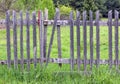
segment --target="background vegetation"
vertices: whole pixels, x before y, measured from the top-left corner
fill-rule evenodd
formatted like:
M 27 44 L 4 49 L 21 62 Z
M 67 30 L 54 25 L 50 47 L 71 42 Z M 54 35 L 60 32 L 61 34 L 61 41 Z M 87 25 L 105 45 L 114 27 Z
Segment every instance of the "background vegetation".
M 69 8 L 67 9 L 71 8 L 75 10 L 76 10 L 76 9 L 80 11 L 87 10 L 87 11 L 90 10 L 94 11 L 99 10 L 100 10 L 101 14 L 103 17 L 107 17 L 107 14 L 109 10 L 114 10 L 112 11 L 116 10 L 120 11 L 120 0 L 0 0 L 0 14 L 4 16 L 6 11 L 9 10 L 13 9 L 17 11 L 24 10 L 31 10 L 29 11 L 37 10 L 35 11 L 41 10 L 45 10 L 43 9 L 48 8 L 49 10 L 49 19 L 53 19 L 55 8 L 56 7 L 62 7 L 60 6 L 64 7 L 65 6 Z M 64 12 L 64 9 L 63 10 Z M 66 12 L 65 13 L 66 15 Z

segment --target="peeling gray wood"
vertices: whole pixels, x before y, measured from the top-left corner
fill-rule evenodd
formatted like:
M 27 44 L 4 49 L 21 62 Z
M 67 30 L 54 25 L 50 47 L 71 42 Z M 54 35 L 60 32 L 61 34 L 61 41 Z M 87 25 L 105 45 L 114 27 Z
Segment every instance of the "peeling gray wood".
M 92 71 L 93 63 L 93 12 L 91 11 L 89 11 L 90 21 L 90 68 Z
M 77 60 L 78 72 L 80 69 L 80 13 L 81 12 L 77 11 L 76 24 L 77 30 L 76 28 L 77 36 Z
M 97 60 L 97 64 L 96 65 L 98 69 L 99 66 L 100 54 L 100 34 L 99 21 L 99 11 L 97 11 L 96 14 L 96 50 Z
M 115 10 L 115 54 L 116 58 L 115 56 L 116 62 L 116 69 L 118 69 L 118 64 L 119 56 L 118 58 L 119 54 L 119 45 L 118 44 L 119 38 L 118 34 L 119 34 L 118 24 L 119 18 L 119 12 Z
M 73 16 L 73 10 L 70 14 L 70 51 L 71 63 L 70 62 L 71 66 L 71 71 L 75 70 L 74 69 L 74 60 L 73 62 L 74 58 L 74 31 L 73 27 L 74 29 Z
M 24 62 L 23 49 L 23 15 L 21 10 L 20 12 L 20 52 L 21 64 L 21 70 L 25 69 L 24 68 Z
M 54 38 L 55 29 L 57 24 L 57 20 L 59 13 L 57 10 L 54 18 L 54 23 L 51 36 L 50 41 L 50 43 L 48 49 L 47 60 L 46 65 L 47 67 L 50 57 L 51 50 Z
M 10 40 L 10 15 L 8 10 L 6 13 L 6 30 L 7 34 L 6 32 L 7 41 L 6 39 L 7 43 L 6 41 L 7 45 L 7 63 L 9 69 L 11 66 L 11 47 L 10 43 L 11 45 Z
M 61 43 L 61 34 L 60 27 L 60 23 L 57 23 L 57 39 L 58 51 L 58 58 L 62 58 Z M 60 20 L 60 12 L 58 8 L 59 15 L 58 16 L 58 20 Z M 59 66 L 62 67 L 62 64 L 60 62 Z
M 87 70 L 87 66 L 86 62 L 87 58 L 87 29 L 86 25 L 87 27 L 86 23 L 87 15 L 86 16 L 86 11 L 84 11 L 83 14 L 83 34 L 84 46 L 84 70 L 86 71 Z
M 27 51 L 27 69 L 29 72 L 30 68 L 30 27 L 29 20 L 30 20 L 29 16 L 29 12 L 27 10 L 26 15 L 26 28 L 27 26 L 26 33 L 27 31 L 26 35 L 27 33 L 26 37 L 27 35 L 26 39 L 26 43 L 27 47 L 26 45 Z
M 49 63 L 53 63 L 60 64 L 58 63 L 66 64 L 70 64 L 71 63 L 70 59 L 66 58 L 60 58 L 62 59 L 58 58 L 50 58 L 49 61 Z M 105 65 L 109 64 L 109 60 L 99 60 L 99 64 L 104 65 Z M 7 60 L 0 60 L 0 64 L 3 65 L 7 65 Z M 37 62 L 38 64 L 40 60 L 41 61 L 46 62 L 48 60 L 44 59 L 46 58 L 40 59 L 37 58 Z M 116 65 L 116 60 L 112 60 L 112 65 Z M 34 59 L 30 59 L 30 64 L 33 64 L 34 63 Z M 90 64 L 90 60 L 86 60 L 86 64 Z M 72 60 L 74 61 L 74 64 L 77 64 L 77 59 Z M 27 60 L 25 58 L 24 60 L 24 64 L 27 64 Z M 84 64 L 84 60 L 80 60 L 80 63 L 83 64 Z M 98 60 L 93 60 L 93 64 L 96 64 L 96 61 Z M 11 64 L 14 64 L 14 60 L 11 60 Z M 21 60 L 18 60 L 18 64 L 22 63 L 21 62 Z M 120 60 L 118 60 L 118 66 L 120 64 Z
M 112 67 L 112 11 L 109 11 L 108 16 L 108 26 L 109 24 L 108 28 L 110 29 L 108 29 L 109 33 L 109 60 L 110 70 Z
M 44 15 L 44 22 L 43 20 L 44 24 L 44 46 L 43 53 L 44 51 L 43 55 L 45 59 L 46 58 L 47 50 L 47 33 L 48 21 L 48 9 L 45 8 Z
M 60 20 L 56 23 L 58 23 L 62 26 L 70 25 L 69 24 L 69 20 Z M 105 21 L 99 20 L 99 24 L 102 26 L 108 26 L 108 21 Z M 54 24 L 54 20 L 47 20 L 48 22 L 48 26 L 51 25 L 52 25 Z M 19 27 L 20 23 L 20 19 L 17 20 L 17 24 Z M 86 21 L 86 25 L 90 25 L 90 21 Z M 96 23 L 94 19 L 93 22 L 93 26 L 96 26 Z M 83 21 L 80 20 L 80 25 L 83 25 Z M 26 25 L 26 23 L 24 19 L 23 21 L 23 25 Z M 32 25 L 33 24 L 31 19 L 30 21 L 30 25 Z M 116 23 L 112 22 L 112 26 L 115 26 L 115 24 Z M 5 24 L 4 20 L 2 23 L 1 21 L 1 24 Z M 10 25 L 13 24 L 11 20 L 10 22 Z M 74 19 L 74 24 L 75 26 L 76 22 Z M 118 26 L 120 26 L 120 22 L 118 22 Z M 38 24 L 38 21 L 36 21 L 36 24 Z M 46 20 L 45 19 L 45 21 L 46 21 Z M 44 21 L 43 20 L 43 22 L 44 22 Z
M 43 52 L 44 56 L 43 54 L 44 58 L 46 58 L 47 50 L 46 52 L 47 48 L 47 33 L 48 21 L 46 21 L 48 20 L 44 21 L 44 52 L 43 50 L 44 54 Z
M 40 31 L 39 29 L 40 33 L 40 58 L 43 58 L 44 53 L 44 49 L 43 51 L 44 47 L 43 49 L 44 45 L 44 41 L 42 40 L 44 40 L 43 35 L 44 30 L 43 29 L 43 13 L 44 12 L 40 11 L 40 19 L 39 17 L 40 23 L 39 22 L 40 26 Z M 43 61 L 40 62 L 41 66 L 43 65 Z
M 44 20 L 48 20 L 48 9 L 45 8 L 44 15 Z
M 34 12 L 32 13 L 33 17 L 32 19 L 33 21 L 33 46 L 34 58 L 34 66 L 36 69 L 37 63 L 37 38 L 36 34 L 37 36 L 36 27 L 36 12 Z
M 17 24 L 16 13 L 17 12 L 13 11 L 13 39 L 14 51 L 14 68 L 17 69 L 18 67 L 18 62 L 17 49 Z

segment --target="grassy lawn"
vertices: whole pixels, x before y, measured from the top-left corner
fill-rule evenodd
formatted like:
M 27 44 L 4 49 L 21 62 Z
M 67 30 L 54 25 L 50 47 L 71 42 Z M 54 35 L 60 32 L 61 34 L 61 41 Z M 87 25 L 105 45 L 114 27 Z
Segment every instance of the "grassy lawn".
M 36 70 L 33 66 L 32 64 L 31 67 L 30 75 L 27 71 L 26 73 L 26 70 L 22 73 L 18 70 L 13 70 L 15 69 L 8 70 L 5 64 L 3 67 L 1 64 L 0 69 L 0 84 L 17 84 L 15 83 L 22 84 L 28 84 L 28 83 L 32 84 L 36 83 L 37 84 L 80 84 L 118 84 L 120 79 L 120 75 L 116 72 L 114 66 L 112 70 L 109 70 L 109 66 L 107 65 L 101 65 L 98 70 L 94 65 L 93 69 L 92 74 L 86 75 L 76 73 L 69 74 L 70 69 L 70 65 L 68 64 L 63 64 L 63 68 L 59 68 L 58 64 L 49 64 L 47 68 L 42 70 L 38 63 Z M 65 27 L 61 27 L 61 35 L 62 53 L 62 57 L 65 58 L 70 58 L 70 30 L 68 26 L 63 26 Z M 105 26 L 101 26 L 100 29 L 100 59 L 108 59 L 108 28 Z M 6 30 L 0 30 L 0 60 L 5 60 L 7 59 L 6 50 Z M 52 49 L 51 54 L 51 58 L 56 58 L 58 57 L 57 42 L 57 36 L 55 32 L 55 34 Z M 33 57 L 33 40 L 32 26 L 30 29 L 30 55 L 32 59 Z M 89 31 L 89 27 L 87 27 L 87 57 L 89 60 L 90 56 L 90 52 Z M 81 57 L 83 60 L 83 28 L 81 26 L 81 38 L 80 40 L 81 44 L 80 49 L 81 47 Z M 75 50 L 74 48 L 75 54 L 75 59 L 77 56 L 77 52 L 76 31 L 76 27 L 74 27 L 74 40 Z M 20 58 L 20 31 L 19 27 L 17 32 L 18 42 L 18 58 Z M 96 59 L 96 29 L 94 26 L 94 59 Z M 52 28 L 53 27 L 49 26 L 47 32 L 48 39 L 47 37 L 47 49 L 49 44 Z M 26 58 L 26 28 L 24 28 L 24 44 L 23 42 L 24 48 L 24 58 Z M 13 55 L 13 31 L 11 28 L 11 49 L 12 59 L 14 58 Z M 39 48 L 39 41 L 38 28 L 37 31 L 37 46 L 38 44 L 37 51 L 37 57 L 40 57 Z M 67 73 L 60 74 L 57 72 L 65 72 Z M 75 71 L 77 71 L 77 66 L 75 66 Z M 83 66 L 81 66 L 81 71 L 83 71 Z M 113 51 L 114 51 L 114 45 L 115 45 L 113 42 Z M 115 56 L 113 52 L 113 58 L 115 58 Z M 114 36 L 114 34 L 113 32 L 113 38 Z M 89 67 L 88 65 L 88 69 L 89 71 Z M 114 43 L 114 38 L 113 39 L 113 40 Z M 114 28 L 113 31 L 114 32 Z M 24 68 L 26 69 L 26 67 Z

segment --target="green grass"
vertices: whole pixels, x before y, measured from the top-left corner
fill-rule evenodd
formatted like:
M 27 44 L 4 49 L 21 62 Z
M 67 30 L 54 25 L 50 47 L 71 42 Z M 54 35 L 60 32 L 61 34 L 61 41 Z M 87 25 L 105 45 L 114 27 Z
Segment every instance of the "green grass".
M 15 83 L 22 84 L 28 84 L 28 83 L 32 84 L 36 83 L 37 84 L 80 84 L 118 84 L 120 81 L 119 82 L 120 77 L 119 72 L 118 74 L 113 66 L 113 70 L 109 70 L 109 66 L 107 65 L 101 65 L 98 70 L 94 65 L 92 73 L 93 74 L 85 75 L 81 73 L 76 73 L 76 72 L 71 74 L 69 73 L 70 69 L 70 65 L 68 64 L 63 64 L 62 68 L 59 68 L 58 64 L 49 64 L 47 68 L 43 69 L 38 64 L 37 67 L 37 69 L 34 69 L 33 65 L 31 65 L 31 71 L 28 73 L 26 70 L 26 66 L 25 69 L 22 73 L 21 70 L 14 70 L 13 68 L 9 70 L 7 69 L 6 65 L 0 66 L 0 84 L 17 84 Z M 65 58 L 70 58 L 70 30 L 68 26 L 64 26 L 66 27 L 61 27 L 61 35 L 62 53 L 62 57 Z M 100 58 L 103 59 L 107 59 L 109 58 L 108 53 L 108 28 L 105 26 L 101 26 L 100 29 Z M 0 30 L 0 60 L 5 60 L 7 59 L 6 48 L 6 30 Z M 55 32 L 55 34 L 52 49 L 51 54 L 51 58 L 56 58 L 58 57 L 57 42 L 57 36 Z M 32 59 L 33 57 L 33 40 L 32 26 L 30 29 L 30 55 Z M 90 56 L 90 51 L 89 32 L 89 27 L 87 27 L 87 57 L 89 60 Z M 80 54 L 81 52 L 81 57 L 83 60 L 83 29 L 81 26 L 81 38 L 80 40 L 81 44 L 80 48 L 81 48 Z M 74 27 L 74 40 L 75 50 L 74 48 L 75 54 L 75 59 L 77 56 L 77 51 L 76 32 L 76 27 Z M 94 38 L 94 59 L 96 59 L 96 27 L 94 27 L 94 34 L 93 32 Z M 20 58 L 20 32 L 19 27 L 17 33 L 18 41 L 18 58 Z M 11 36 L 10 34 L 11 40 L 11 53 L 12 59 L 14 58 L 13 49 L 13 31 L 11 28 Z M 49 26 L 47 32 L 48 39 L 47 37 L 47 49 L 49 44 L 52 28 L 53 27 Z M 24 48 L 24 58 L 26 58 L 26 28 L 24 28 L 24 44 L 23 42 Z M 38 28 L 37 30 L 37 57 L 40 57 L 39 42 Z M 76 64 L 74 71 L 77 71 L 77 66 Z M 60 72 L 67 72 L 64 74 L 60 74 L 58 73 Z M 114 40 L 113 38 L 113 51 L 114 51 Z M 81 71 L 83 71 L 83 64 L 81 67 Z M 114 38 L 114 28 L 113 30 L 113 36 Z M 115 58 L 115 56 L 113 52 L 113 58 Z M 89 70 L 89 65 L 88 67 L 88 72 Z M 57 73 L 54 72 L 59 72 Z
M 119 84 L 120 80 L 120 75 L 118 71 L 117 73 L 115 69 L 111 70 L 108 69 L 108 66 L 103 66 L 101 65 L 99 69 L 93 68 L 92 74 L 87 74 L 87 75 L 81 72 L 67 72 L 68 70 L 68 66 L 66 69 L 65 65 L 63 68 L 59 68 L 58 66 L 54 65 L 54 68 L 50 67 L 53 65 L 50 64 L 47 68 L 43 69 L 42 70 L 39 66 L 35 69 L 34 69 L 31 64 L 31 68 L 30 72 L 25 71 L 23 72 L 19 71 L 21 70 L 14 70 L 13 68 L 9 70 L 7 70 L 6 66 L 0 66 L 0 83 L 3 84 L 17 84 L 15 83 L 20 84 Z M 67 70 L 64 72 L 62 71 Z

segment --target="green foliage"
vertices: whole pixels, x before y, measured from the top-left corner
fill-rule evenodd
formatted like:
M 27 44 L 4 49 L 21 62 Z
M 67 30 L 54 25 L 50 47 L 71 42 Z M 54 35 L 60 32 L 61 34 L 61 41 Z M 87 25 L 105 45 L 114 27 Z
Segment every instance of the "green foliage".
M 95 1 L 93 0 L 84 0 L 84 5 L 83 9 L 87 11 L 92 10 L 92 11 L 96 11 L 97 10 L 97 6 L 95 5 Z
M 55 8 L 52 0 L 41 0 L 41 1 L 38 5 L 38 9 L 44 10 L 46 7 L 48 9 L 49 19 L 53 19 L 54 17 Z
M 94 12 L 98 9 L 97 8 L 97 7 L 94 0 L 84 0 L 83 9 L 83 10 L 87 11 L 87 15 L 89 20 L 89 11 L 92 10 Z M 95 13 L 94 13 L 93 14 L 93 18 L 95 18 Z
M 106 6 L 108 11 L 111 10 L 116 10 L 120 11 L 120 0 L 106 0 L 105 4 Z
M 53 0 L 55 7 L 59 7 L 59 5 L 63 5 L 68 6 L 69 4 L 69 0 Z
M 78 9 L 79 11 L 83 11 L 84 4 L 83 6 L 84 0 L 70 0 L 69 5 L 75 9 L 75 10 Z
M 60 13 L 62 14 L 69 15 L 69 14 L 72 9 L 73 8 L 68 7 L 63 5 L 64 6 L 60 6 Z
M 36 2 L 35 4 L 36 0 L 20 0 L 23 5 L 24 9 L 27 10 L 33 10 L 31 9 L 35 6 Z
M 95 0 L 95 3 L 100 12 L 103 16 L 106 14 L 107 14 L 107 9 L 105 5 L 103 4 L 107 1 L 105 0 Z
M 62 5 L 64 6 L 61 6 L 59 7 L 61 15 L 61 19 L 69 19 L 69 15 L 72 9 L 69 7 Z
M 60 68 L 54 65 L 49 65 L 50 67 L 43 69 L 39 66 L 38 65 L 36 69 L 32 68 L 28 73 L 25 69 L 23 72 L 21 70 L 9 69 L 5 66 L 4 65 L 0 66 L 0 84 L 119 84 L 120 80 L 120 74 L 117 73 L 115 69 L 111 70 L 108 70 L 108 66 L 103 66 L 98 69 L 97 69 L 94 67 L 91 74 L 85 74 L 82 72 L 70 72 L 69 69 L 69 65 L 67 65 L 67 68 L 65 72 L 64 71 L 63 67 Z
M 107 16 L 108 11 L 113 10 L 113 14 L 115 9 L 116 10 L 120 11 L 120 0 L 105 0 L 107 1 L 103 4 L 106 6 L 106 11 L 105 16 Z
M 108 11 L 111 10 L 116 10 L 120 11 L 120 0 L 0 0 L 0 6 L 1 4 L 0 10 L 0 14 L 1 14 L 0 18 L 3 15 L 4 16 L 5 11 L 12 9 L 19 11 L 20 10 L 30 10 L 28 11 L 38 10 L 42 9 L 43 10 L 46 8 L 50 9 L 49 10 L 49 19 L 53 19 L 55 10 L 55 7 L 60 7 L 62 5 L 69 7 L 70 5 L 73 9 L 77 10 L 76 9 L 82 12 L 82 11 L 87 10 L 87 11 L 90 10 L 94 11 L 96 10 L 100 10 L 100 13 L 104 16 L 102 17 L 107 17 Z
M 11 8 L 17 11 L 24 9 L 24 4 L 20 1 L 22 0 L 17 0 L 12 6 Z
M 78 9 L 80 11 L 84 11 L 85 10 L 89 11 L 90 10 L 94 11 L 98 8 L 97 7 L 95 4 L 94 0 L 70 0 L 70 6 L 74 8 L 74 9 Z
M 71 7 L 74 7 L 72 8 L 77 9 L 81 11 L 85 10 L 89 11 L 87 10 L 93 10 L 94 11 L 98 9 L 99 11 L 100 9 L 100 13 L 104 16 L 102 17 L 107 17 L 109 9 L 110 10 L 116 10 L 120 11 L 120 0 L 70 0 L 70 3 L 69 3 Z
M 33 11 L 34 10 L 38 10 L 36 11 L 40 10 L 44 11 L 45 8 L 49 9 L 48 10 L 49 15 L 49 19 L 53 19 L 55 10 L 55 8 L 52 0 L 20 0 L 16 1 L 16 2 L 13 7 L 13 9 L 18 10 L 23 10 L 21 9 L 26 10 Z
M 68 6 L 63 5 L 59 7 L 61 16 L 61 19 L 65 19 L 68 20 L 69 18 L 70 13 L 72 10 L 72 8 Z M 74 15 L 74 19 L 76 17 L 76 13 L 77 12 L 73 11 Z

